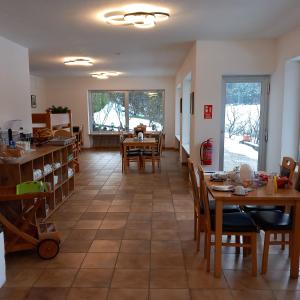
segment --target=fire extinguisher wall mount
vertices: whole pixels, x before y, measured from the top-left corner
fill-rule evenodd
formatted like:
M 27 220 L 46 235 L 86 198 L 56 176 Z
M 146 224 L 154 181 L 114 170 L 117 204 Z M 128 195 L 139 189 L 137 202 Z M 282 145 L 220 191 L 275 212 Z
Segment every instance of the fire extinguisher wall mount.
M 213 148 L 212 139 L 210 138 L 202 143 L 200 147 L 200 156 L 201 164 L 204 165 L 212 165 L 212 160 Z

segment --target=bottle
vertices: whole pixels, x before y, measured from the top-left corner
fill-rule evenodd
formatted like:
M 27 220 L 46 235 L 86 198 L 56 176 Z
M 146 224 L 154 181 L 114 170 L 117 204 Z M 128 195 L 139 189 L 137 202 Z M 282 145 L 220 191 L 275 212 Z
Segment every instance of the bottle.
M 274 193 L 274 180 L 272 175 L 269 175 L 268 177 L 268 181 L 266 187 L 266 194 L 269 195 L 273 195 Z

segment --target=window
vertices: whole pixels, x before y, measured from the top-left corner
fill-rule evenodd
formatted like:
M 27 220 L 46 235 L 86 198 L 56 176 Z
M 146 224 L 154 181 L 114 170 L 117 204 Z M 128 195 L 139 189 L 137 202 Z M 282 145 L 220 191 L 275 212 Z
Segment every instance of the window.
M 131 91 L 89 91 L 89 102 L 90 132 L 107 131 L 133 130 L 138 125 L 142 123 L 147 126 L 147 131 L 162 131 L 164 124 L 164 90 L 133 90 Z
M 164 114 L 164 104 L 162 100 L 163 98 L 163 91 L 129 91 L 129 129 L 132 130 L 138 125 L 142 123 L 147 126 L 147 131 L 155 130 L 161 131 L 163 126 Z

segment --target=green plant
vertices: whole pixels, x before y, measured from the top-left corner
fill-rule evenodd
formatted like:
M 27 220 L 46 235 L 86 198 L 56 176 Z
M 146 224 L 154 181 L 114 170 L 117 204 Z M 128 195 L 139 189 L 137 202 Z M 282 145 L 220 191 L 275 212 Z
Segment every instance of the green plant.
M 70 110 L 69 109 L 68 107 L 57 106 L 51 105 L 53 106 L 48 109 L 50 112 L 55 114 L 66 113 Z

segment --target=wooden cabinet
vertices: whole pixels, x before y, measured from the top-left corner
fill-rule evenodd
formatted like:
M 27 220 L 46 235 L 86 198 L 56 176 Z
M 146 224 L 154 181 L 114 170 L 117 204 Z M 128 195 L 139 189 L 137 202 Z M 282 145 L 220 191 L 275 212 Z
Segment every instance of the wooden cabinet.
M 60 147 L 46 145 L 32 150 L 31 152 L 26 152 L 22 157 L 14 159 L 14 161 L 8 163 L 0 162 L 0 186 L 13 186 L 19 183 L 34 180 L 41 180 L 50 183 L 53 193 L 45 202 L 39 211 L 39 217 L 43 219 L 48 217 L 74 192 L 75 184 L 74 177 L 73 144 Z

